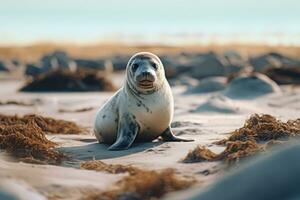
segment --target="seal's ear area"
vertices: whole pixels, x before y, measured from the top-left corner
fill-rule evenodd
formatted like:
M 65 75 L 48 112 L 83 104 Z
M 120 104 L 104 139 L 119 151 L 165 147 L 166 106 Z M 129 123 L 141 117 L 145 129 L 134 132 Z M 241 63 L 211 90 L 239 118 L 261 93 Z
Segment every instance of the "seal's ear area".
M 117 139 L 115 143 L 109 147 L 109 150 L 123 150 L 127 149 L 131 146 L 135 139 L 138 133 L 140 128 L 137 122 L 136 121 L 134 116 L 130 114 L 125 114 L 121 119 L 120 123 L 119 123 Z
M 187 139 L 176 137 L 172 132 L 171 128 L 169 126 L 161 135 L 161 136 L 163 140 L 163 141 L 176 142 L 191 142 L 195 140 L 192 139 Z

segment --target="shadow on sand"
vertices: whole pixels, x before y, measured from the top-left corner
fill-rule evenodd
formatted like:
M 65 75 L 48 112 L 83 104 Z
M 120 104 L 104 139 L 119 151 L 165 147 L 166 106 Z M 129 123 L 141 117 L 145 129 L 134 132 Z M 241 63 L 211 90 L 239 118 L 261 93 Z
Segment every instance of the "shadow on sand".
M 137 143 L 133 144 L 133 146 L 126 150 L 118 151 L 109 151 L 108 149 L 109 145 L 105 144 L 101 144 L 97 142 L 87 144 L 87 145 L 76 146 L 70 147 L 64 147 L 58 148 L 58 150 L 63 152 L 70 156 L 71 158 L 69 164 L 65 163 L 67 165 L 78 163 L 77 164 L 82 161 L 93 160 L 98 160 L 114 158 L 125 156 L 132 154 L 141 152 L 146 150 L 160 145 L 164 143 L 159 141 L 153 141 L 155 142 L 143 143 Z

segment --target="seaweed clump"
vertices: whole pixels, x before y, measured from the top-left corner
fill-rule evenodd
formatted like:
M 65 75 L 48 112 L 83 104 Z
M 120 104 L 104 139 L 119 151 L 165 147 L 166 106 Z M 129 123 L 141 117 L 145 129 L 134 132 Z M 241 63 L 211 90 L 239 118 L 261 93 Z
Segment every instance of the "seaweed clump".
M 188 163 L 199 162 L 208 161 L 212 161 L 216 159 L 217 154 L 216 154 L 205 147 L 203 146 L 198 145 L 194 150 L 189 152 L 185 158 L 184 157 L 183 162 Z
M 77 92 L 98 91 L 114 91 L 115 87 L 112 82 L 108 79 L 102 74 L 98 74 L 90 71 L 78 70 L 74 72 L 66 70 L 58 70 L 44 73 L 34 78 L 33 81 L 27 83 L 25 86 L 20 89 L 20 91 L 31 92 Z
M 188 188 L 195 183 L 194 181 L 179 179 L 175 174 L 174 170 L 170 169 L 167 169 L 159 172 L 154 170 L 148 171 L 144 170 L 140 170 L 136 173 L 132 175 L 126 176 L 116 183 L 115 187 L 107 191 L 101 193 L 88 195 L 85 199 L 88 200 L 112 200 L 123 199 L 150 200 L 154 200 L 158 199 L 167 193 L 175 191 L 182 190 Z
M 190 151 L 187 155 L 183 160 L 183 162 L 191 162 L 214 161 L 224 161 L 230 164 L 238 162 L 240 159 L 251 156 L 255 155 L 258 153 L 263 152 L 271 146 L 274 145 L 278 145 L 282 144 L 282 141 L 286 140 L 292 137 L 300 136 L 300 119 L 283 122 L 270 115 L 263 114 L 263 115 L 254 114 L 248 119 L 246 121 L 243 127 L 236 130 L 232 132 L 228 138 L 214 143 L 220 145 L 225 145 L 225 150 L 219 154 L 216 154 L 206 148 L 201 146 L 197 146 L 194 150 Z
M 31 161 L 34 160 L 38 160 L 43 161 L 47 163 L 58 163 L 63 159 L 64 155 L 54 149 L 57 144 L 47 139 L 43 130 L 36 124 L 34 120 L 30 120 L 25 124 L 5 124 L 1 123 L 0 128 L 0 148 L 5 150 L 9 153 L 16 157 L 21 158 L 27 158 L 23 161 L 29 160 Z
M 9 116 L 0 114 L 0 121 L 1 125 L 7 125 L 5 126 L 16 125 L 25 125 L 29 123 L 30 122 L 34 122 L 40 129 L 46 133 L 51 134 L 78 134 L 86 132 L 87 131 L 83 128 L 78 126 L 76 123 L 64 120 L 54 119 L 49 117 L 45 117 L 38 115 L 32 114 L 26 115 L 22 117 L 14 116 Z
M 54 148 L 58 145 L 51 141 L 46 138 L 46 134 L 52 134 L 56 133 L 65 134 L 75 134 L 80 133 L 84 130 L 75 124 L 75 123 L 63 120 L 58 120 L 51 118 L 44 117 L 37 115 L 26 115 L 22 117 L 14 116 L 0 115 L 0 149 L 3 149 L 14 156 L 25 162 L 42 164 L 45 163 L 55 164 L 61 162 L 65 155 Z
M 132 175 L 137 173 L 141 171 L 141 170 L 135 167 L 133 167 L 129 165 L 127 166 L 128 165 L 112 164 L 107 164 L 99 160 L 95 160 L 91 161 L 82 162 L 79 168 L 90 170 L 101 171 L 105 171 L 109 173 L 116 174 L 123 173 L 127 172 Z
M 213 152 L 207 148 L 203 146 L 198 145 L 194 150 L 190 151 L 187 155 L 182 161 L 182 162 L 186 163 L 190 163 L 207 161 L 211 162 L 212 161 L 224 161 L 229 164 L 234 163 L 238 161 L 242 158 L 254 155 L 259 152 L 263 150 L 256 142 L 250 141 L 242 142 L 244 141 L 236 141 L 234 142 L 228 142 L 224 151 L 219 154 L 217 154 Z
M 272 140 L 281 140 L 286 139 L 300 135 L 300 119 L 294 120 L 290 120 L 286 122 L 283 122 L 270 115 L 265 114 L 263 115 L 254 114 L 248 119 L 246 121 L 243 127 L 232 132 L 229 138 L 217 142 L 215 144 L 224 145 L 228 142 L 241 141 L 245 141 L 266 142 Z

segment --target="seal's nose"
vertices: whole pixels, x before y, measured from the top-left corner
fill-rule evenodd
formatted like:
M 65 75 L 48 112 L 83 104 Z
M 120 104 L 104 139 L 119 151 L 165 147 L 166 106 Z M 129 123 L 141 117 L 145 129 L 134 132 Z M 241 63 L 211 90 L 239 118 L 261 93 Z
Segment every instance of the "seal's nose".
M 142 76 L 147 77 L 151 75 L 151 73 L 147 71 L 143 72 L 142 71 Z
M 137 81 L 151 81 L 151 82 L 155 81 L 155 78 L 153 74 L 149 71 L 144 71 L 140 73 L 137 77 Z

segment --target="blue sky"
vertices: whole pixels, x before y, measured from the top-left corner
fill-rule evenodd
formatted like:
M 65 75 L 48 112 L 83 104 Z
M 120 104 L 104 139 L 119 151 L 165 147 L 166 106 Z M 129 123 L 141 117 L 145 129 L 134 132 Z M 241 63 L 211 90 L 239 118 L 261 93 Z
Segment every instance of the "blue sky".
M 209 0 L 205 1 L 193 0 L 154 0 L 150 1 L 142 0 L 111 0 L 107 1 L 95 0 L 54 0 L 50 1 L 34 0 L 0 0 L 0 43 L 22 43 L 38 41 L 76 41 L 81 42 L 97 40 L 104 37 L 125 35 L 154 36 L 165 34 L 169 35 L 184 34 L 218 34 L 222 35 L 241 34 L 282 34 L 295 36 L 300 34 L 300 1 L 294 0 L 262 0 L 258 1 L 252 0 Z

